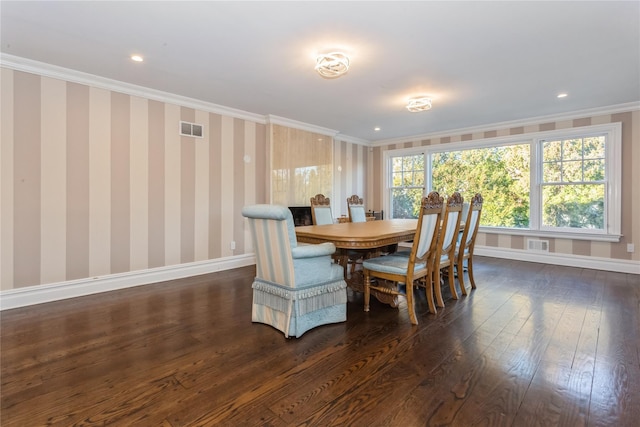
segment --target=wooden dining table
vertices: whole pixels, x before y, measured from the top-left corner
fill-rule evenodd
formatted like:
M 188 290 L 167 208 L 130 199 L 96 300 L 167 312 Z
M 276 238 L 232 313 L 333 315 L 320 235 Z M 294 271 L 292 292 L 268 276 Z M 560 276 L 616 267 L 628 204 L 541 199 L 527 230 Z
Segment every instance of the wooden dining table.
M 315 244 L 327 242 L 331 242 L 336 246 L 339 260 L 345 271 L 345 279 L 350 288 L 360 292 L 364 291 L 363 275 L 359 272 L 349 275 L 347 273 L 347 251 L 352 250 L 361 250 L 365 252 L 365 259 L 368 255 L 377 253 L 383 248 L 400 243 L 413 240 L 417 226 L 417 219 L 389 219 L 354 223 L 350 222 L 322 225 L 316 225 L 295 227 L 296 237 L 299 242 Z M 391 295 L 371 292 L 379 301 L 395 306 L 398 300 Z
M 373 249 L 413 239 L 417 226 L 417 219 L 388 219 L 363 222 L 350 222 L 321 225 L 300 226 L 295 228 L 297 240 L 306 243 L 314 243 L 333 242 L 338 249 Z

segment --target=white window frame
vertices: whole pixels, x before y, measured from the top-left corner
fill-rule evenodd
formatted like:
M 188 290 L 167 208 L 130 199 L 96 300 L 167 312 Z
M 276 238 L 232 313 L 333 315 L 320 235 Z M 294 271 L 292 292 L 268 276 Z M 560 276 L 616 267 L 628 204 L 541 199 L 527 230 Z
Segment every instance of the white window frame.
M 621 236 L 621 192 L 622 176 L 621 172 L 622 140 L 622 126 L 620 122 L 531 133 L 426 146 L 384 151 L 383 171 L 384 175 L 383 204 L 386 210 L 390 213 L 391 170 L 391 157 L 413 155 L 425 153 L 425 194 L 432 188 L 430 155 L 434 153 L 519 144 L 529 144 L 531 156 L 530 221 L 529 228 L 491 227 L 480 227 L 480 231 L 487 233 L 584 240 L 618 242 Z M 605 230 L 582 230 L 542 227 L 541 211 L 542 195 L 541 188 L 542 166 L 542 140 L 566 139 L 590 136 L 595 134 L 606 135 L 605 162 L 606 173 L 605 178 Z
M 384 178 L 383 205 L 386 212 L 388 212 L 387 216 L 392 219 L 393 212 L 391 208 L 391 194 L 394 188 L 392 181 L 393 168 L 392 161 L 393 158 L 405 156 L 425 155 L 425 184 L 422 188 L 424 194 L 427 184 L 427 179 L 430 179 L 427 169 L 425 147 L 420 148 L 406 149 L 402 149 L 386 151 L 384 157 Z M 418 187 L 410 187 L 414 189 Z

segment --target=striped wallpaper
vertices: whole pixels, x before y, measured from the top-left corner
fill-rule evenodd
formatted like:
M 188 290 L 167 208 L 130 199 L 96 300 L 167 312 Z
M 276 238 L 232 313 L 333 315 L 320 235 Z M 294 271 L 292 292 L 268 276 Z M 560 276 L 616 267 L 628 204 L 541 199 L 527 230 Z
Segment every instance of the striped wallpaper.
M 2 68 L 2 105 L 0 222 L 1 226 L 0 275 L 2 290 L 128 272 L 243 254 L 247 243 L 241 209 L 245 204 L 266 202 L 266 125 L 28 73 Z M 178 125 L 180 120 L 204 124 L 204 138 L 180 137 Z M 236 250 L 230 250 L 232 241 L 236 242 Z
M 374 199 L 373 190 L 369 176 L 370 169 L 367 164 L 370 164 L 369 155 L 371 148 L 363 145 L 342 141 L 338 138 L 335 142 L 334 161 L 334 180 L 332 204 L 334 216 L 347 215 L 348 213 L 346 199 L 355 194 L 364 198 L 366 209 L 373 209 L 373 202 L 369 202 Z
M 635 111 L 589 117 L 553 122 L 548 122 L 509 128 L 501 128 L 474 133 L 443 135 L 427 139 L 406 140 L 400 143 L 391 143 L 373 148 L 373 152 L 370 158 L 372 169 L 382 169 L 383 155 L 384 151 L 398 149 L 475 140 L 551 130 L 574 128 L 584 126 L 622 122 L 622 231 L 623 236 L 618 243 L 554 238 L 548 239 L 551 253 L 563 254 L 612 259 L 640 261 L 640 187 L 640 149 L 640 111 Z M 477 246 L 525 250 L 526 238 L 522 236 L 484 233 L 478 232 Z M 377 190 L 369 199 L 378 210 L 382 204 L 382 192 Z M 380 176 L 369 176 L 372 189 L 383 189 Z M 635 243 L 635 253 L 627 252 L 627 243 Z
M 153 269 L 252 253 L 251 239 L 240 209 L 247 204 L 269 202 L 269 154 L 267 121 L 238 118 L 119 92 L 17 70 L 1 68 L 0 201 L 0 291 Z M 640 211 L 640 169 L 631 166 L 640 163 L 640 111 L 463 134 L 456 134 L 369 146 L 344 141 L 338 136 L 334 142 L 334 172 L 333 207 L 335 215 L 346 214 L 346 199 L 354 193 L 364 197 L 367 208 L 382 209 L 382 154 L 386 150 L 612 122 L 623 122 L 623 238 L 620 243 L 551 239 L 551 252 L 623 260 L 640 260 L 640 247 L 634 254 L 626 253 L 626 243 L 640 244 L 640 220 L 631 213 Z M 478 245 L 499 248 L 523 249 L 527 240 L 521 236 L 479 234 Z M 180 120 L 204 124 L 204 138 L 180 137 L 177 126 Z

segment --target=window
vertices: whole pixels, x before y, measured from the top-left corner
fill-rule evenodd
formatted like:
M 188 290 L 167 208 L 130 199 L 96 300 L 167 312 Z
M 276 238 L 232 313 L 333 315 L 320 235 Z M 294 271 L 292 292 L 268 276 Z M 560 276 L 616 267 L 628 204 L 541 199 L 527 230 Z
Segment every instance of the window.
M 435 190 L 446 196 L 458 190 L 467 201 L 477 192 L 482 193 L 485 200 L 481 222 L 484 231 L 488 232 L 611 241 L 618 241 L 620 236 L 621 124 L 617 123 L 481 140 L 468 141 L 386 152 L 390 177 L 389 206 L 395 218 L 397 205 L 420 202 L 414 192 L 406 197 L 410 190 L 417 191 L 418 186 L 405 177 L 410 169 L 409 165 L 424 165 L 425 192 Z
M 606 155 L 605 157 L 606 138 L 603 134 L 594 136 L 566 139 L 542 140 L 540 146 L 542 150 L 542 180 L 541 184 L 542 206 L 542 228 L 572 228 L 576 229 L 605 230 Z
M 424 193 L 425 179 L 425 158 L 424 153 L 402 156 L 391 157 L 391 181 L 390 190 L 391 218 L 417 218 L 422 198 Z
M 526 143 L 511 144 L 433 153 L 430 155 L 431 187 L 445 197 L 457 190 L 466 200 L 470 200 L 475 193 L 480 192 L 488 203 L 484 204 L 481 219 L 482 225 L 495 227 L 530 228 L 530 144 Z

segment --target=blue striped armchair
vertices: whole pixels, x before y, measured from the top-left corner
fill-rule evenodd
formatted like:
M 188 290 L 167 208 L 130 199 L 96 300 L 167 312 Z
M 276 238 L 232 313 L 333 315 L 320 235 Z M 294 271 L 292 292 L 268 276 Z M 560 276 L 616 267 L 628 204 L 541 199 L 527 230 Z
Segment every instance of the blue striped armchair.
M 260 204 L 244 207 L 241 214 L 248 219 L 256 260 L 256 276 L 252 285 L 253 291 L 252 321 L 267 324 L 283 332 L 286 338 L 292 336 L 299 337 L 307 331 L 321 325 L 346 321 L 346 304 L 347 300 L 346 287 L 341 266 L 332 262 L 331 255 L 337 250 L 331 242 L 315 245 L 298 245 L 295 233 L 292 215 L 288 207 L 273 205 Z

